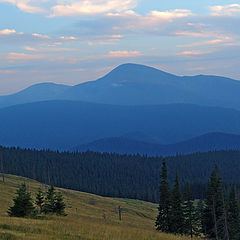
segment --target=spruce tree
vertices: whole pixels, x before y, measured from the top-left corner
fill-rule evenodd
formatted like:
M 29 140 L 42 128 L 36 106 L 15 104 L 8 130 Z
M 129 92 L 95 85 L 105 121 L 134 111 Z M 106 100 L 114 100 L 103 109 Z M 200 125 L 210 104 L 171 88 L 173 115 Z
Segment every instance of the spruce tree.
M 17 195 L 13 200 L 14 203 L 12 207 L 10 207 L 8 211 L 8 215 L 12 217 L 24 217 L 33 216 L 35 213 L 35 209 L 32 202 L 31 194 L 28 192 L 25 184 L 22 184 L 16 192 Z
M 233 185 L 232 186 L 229 198 L 228 218 L 229 224 L 229 231 L 230 239 L 233 240 L 239 240 L 240 238 L 240 211 L 238 202 L 236 194 L 236 187 L 237 186 Z
M 183 212 L 184 218 L 184 234 L 192 236 L 191 237 L 191 239 L 196 231 L 196 225 L 195 210 L 194 203 L 191 190 L 190 185 L 188 182 L 185 187 L 184 196 Z
M 205 204 L 204 200 L 200 199 L 197 204 L 196 208 L 196 212 L 195 217 L 196 227 L 195 231 L 196 235 L 200 236 L 203 235 L 201 234 L 206 235 L 205 223 L 204 216 L 205 208 Z
M 175 234 L 183 234 L 184 232 L 184 222 L 183 209 L 183 205 L 182 196 L 179 183 L 178 174 L 176 174 L 175 184 L 174 185 L 171 197 L 171 207 L 170 214 L 171 218 L 170 223 L 170 232 L 174 233 Z
M 35 204 L 37 205 L 39 209 L 39 210 L 40 215 L 43 211 L 44 201 L 44 195 L 41 189 L 42 188 L 39 188 L 37 193 L 36 196 Z
M 43 208 L 43 212 L 46 214 L 53 213 L 55 212 L 55 190 L 54 186 L 50 186 L 48 189 L 47 193 L 46 191 L 46 196 L 44 202 Z
M 55 207 L 54 212 L 58 215 L 66 215 L 65 213 L 65 209 L 66 205 L 65 205 L 62 193 L 58 192 L 55 195 Z
M 160 184 L 160 197 L 158 211 L 159 211 L 155 224 L 157 230 L 160 231 L 165 232 L 169 232 L 170 230 L 170 190 L 168 182 L 168 178 L 166 162 L 164 160 L 162 164 L 162 169 L 160 177 L 161 177 Z
M 211 175 L 208 185 L 207 193 L 206 204 L 204 215 L 204 227 L 206 230 L 206 236 L 209 238 L 218 240 L 223 239 L 226 234 L 226 228 L 227 230 L 226 222 L 226 218 L 225 203 L 223 195 L 223 191 L 221 178 L 219 176 L 218 168 L 216 165 L 215 168 Z

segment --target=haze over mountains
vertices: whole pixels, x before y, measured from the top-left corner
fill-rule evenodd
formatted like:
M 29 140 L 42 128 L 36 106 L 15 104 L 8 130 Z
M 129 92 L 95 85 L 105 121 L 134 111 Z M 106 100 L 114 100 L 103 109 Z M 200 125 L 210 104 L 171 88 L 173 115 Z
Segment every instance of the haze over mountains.
M 122 154 L 142 154 L 150 156 L 167 156 L 179 154 L 188 154 L 196 152 L 205 152 L 218 150 L 231 149 L 239 149 L 240 143 L 240 135 L 220 133 L 209 133 L 188 140 L 173 144 L 161 144 L 146 142 L 128 137 L 124 136 L 112 138 L 106 138 L 97 140 L 93 142 L 87 144 L 83 144 L 72 149 L 74 151 L 84 152 L 88 150 L 103 153 L 106 152 L 110 152 Z
M 46 101 L 42 102 L 12 106 L 8 108 L 4 108 L 0 110 L 0 143 L 3 145 L 11 145 L 24 147 L 62 149 L 71 148 L 80 144 L 87 143 L 102 138 L 120 136 L 132 131 L 136 132 L 141 131 L 148 135 L 156 138 L 164 144 L 179 142 L 188 139 L 211 132 L 220 132 L 236 134 L 240 134 L 240 111 L 230 109 L 215 107 L 207 107 L 185 104 L 133 106 L 122 106 L 98 104 L 75 101 Z
M 180 153 L 188 153 L 196 151 L 205 151 L 217 149 L 238 149 L 240 141 L 238 136 L 233 134 L 240 134 L 240 82 L 227 78 L 212 76 L 179 77 L 147 66 L 132 64 L 125 64 L 118 67 L 102 78 L 98 80 L 77 85 L 73 87 L 49 83 L 35 85 L 15 94 L 0 97 L 0 145 L 67 150 L 77 149 L 81 151 L 89 149 L 103 152 L 104 151 L 123 153 L 141 153 L 153 155 L 164 155 Z
M 12 95 L 4 96 L 0 96 L 0 108 L 17 104 L 49 100 L 71 100 L 84 101 L 98 103 L 122 105 L 136 105 L 157 104 L 188 103 L 209 106 L 216 106 L 240 109 L 240 82 L 227 78 L 215 76 L 206 76 L 202 75 L 190 77 L 180 77 L 146 66 L 134 64 L 123 64 L 115 69 L 105 76 L 95 81 L 83 83 L 72 87 L 55 84 L 41 84 L 35 85 L 20 92 Z

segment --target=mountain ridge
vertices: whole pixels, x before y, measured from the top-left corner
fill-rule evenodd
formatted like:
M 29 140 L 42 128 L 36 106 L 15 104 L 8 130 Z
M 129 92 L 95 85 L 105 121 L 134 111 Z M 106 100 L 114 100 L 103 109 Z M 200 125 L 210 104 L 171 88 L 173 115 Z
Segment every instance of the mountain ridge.
M 22 147 L 65 150 L 75 146 L 97 140 L 97 139 L 124 135 L 130 132 L 137 132 L 141 131 L 165 144 L 180 142 L 210 132 L 222 132 L 234 134 L 240 134 L 240 111 L 225 108 L 215 107 L 206 107 L 190 104 L 145 105 L 143 106 L 122 106 L 71 101 L 56 100 L 49 101 L 16 105 L 11 107 L 0 109 L 0 145 L 9 146 L 18 146 Z
M 202 135 L 180 142 L 173 144 L 165 144 L 151 143 L 140 139 L 140 140 L 129 138 L 124 135 L 119 137 L 101 139 L 85 144 L 73 148 L 73 151 L 78 151 L 80 152 L 88 151 L 102 152 L 100 153 L 108 152 L 122 154 L 141 154 L 151 156 L 166 156 L 180 154 L 190 154 L 196 152 L 205 152 L 219 150 L 240 150 L 240 135 L 223 133 L 219 132 L 213 132 Z
M 24 90 L 12 95 L 4 96 L 0 96 L 0 108 L 18 104 L 42 101 L 51 100 L 71 100 L 118 105 L 156 105 L 161 104 L 184 103 L 211 106 L 215 106 L 240 109 L 240 81 L 228 78 L 211 75 L 183 76 L 179 76 L 162 71 L 155 68 L 137 64 L 132 64 L 128 63 L 119 66 L 115 68 L 110 72 L 104 76 L 94 81 L 85 82 L 74 86 L 61 85 L 57 84 L 53 84 L 49 87 L 48 94 L 40 89 L 43 85 L 34 85 Z

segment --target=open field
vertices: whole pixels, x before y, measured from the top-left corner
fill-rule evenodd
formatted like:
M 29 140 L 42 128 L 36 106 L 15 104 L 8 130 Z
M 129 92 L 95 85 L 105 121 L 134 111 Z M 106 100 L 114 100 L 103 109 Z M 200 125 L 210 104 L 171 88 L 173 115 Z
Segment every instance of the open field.
M 65 239 L 74 240 L 167 240 L 188 240 L 190 238 L 159 233 L 154 230 L 154 223 L 157 213 L 157 205 L 151 203 L 135 200 L 106 198 L 91 194 L 75 191 L 63 189 L 57 189 L 63 193 L 67 207 L 66 210 L 67 217 L 47 216 L 42 216 L 37 219 L 9 218 L 6 212 L 9 206 L 12 205 L 12 199 L 19 184 L 25 182 L 29 190 L 34 193 L 40 185 L 44 191 L 46 186 L 32 180 L 7 174 L 5 184 L 0 179 L 0 239 L 9 240 L 61 240 Z M 122 217 L 122 221 L 119 221 L 117 209 L 119 205 L 123 210 Z

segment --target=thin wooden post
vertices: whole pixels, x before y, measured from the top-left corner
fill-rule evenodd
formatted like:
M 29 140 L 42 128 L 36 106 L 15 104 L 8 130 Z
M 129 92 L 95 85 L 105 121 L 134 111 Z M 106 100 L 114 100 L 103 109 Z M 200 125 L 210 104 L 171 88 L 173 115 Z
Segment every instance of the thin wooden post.
M 119 218 L 119 220 L 122 221 L 122 210 L 120 205 L 118 208 Z

